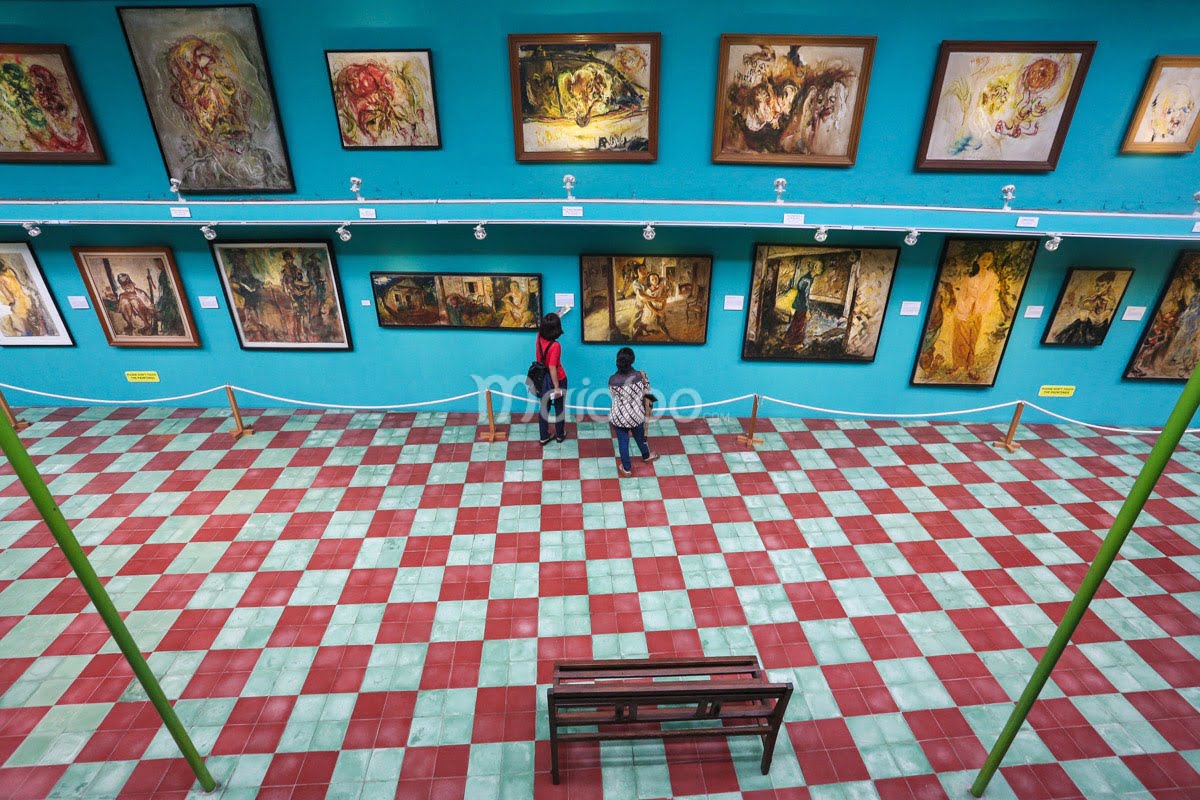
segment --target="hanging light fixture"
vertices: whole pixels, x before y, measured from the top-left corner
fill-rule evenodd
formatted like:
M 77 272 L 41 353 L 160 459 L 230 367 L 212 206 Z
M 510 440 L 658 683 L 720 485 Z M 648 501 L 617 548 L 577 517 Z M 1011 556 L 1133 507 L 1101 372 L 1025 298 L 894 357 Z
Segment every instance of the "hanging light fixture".
M 41 230 L 38 224 L 33 222 L 25 222 L 22 226 L 27 233 L 31 238 L 37 237 L 41 234 Z
M 201 226 L 200 231 L 204 238 L 209 241 L 214 241 L 217 237 L 217 233 L 212 225 Z
M 904 239 L 904 243 L 909 246 L 913 246 L 917 244 L 920 234 L 919 230 L 913 229 L 908 232 Z
M 487 232 L 484 223 L 480 221 L 473 229 L 473 234 L 475 239 L 481 241 L 487 238 Z
M 643 238 L 648 241 L 653 240 L 656 235 L 656 230 L 652 223 L 647 223 L 645 227 L 642 230 Z
M 342 242 L 346 242 L 351 241 L 352 235 L 348 227 L 349 223 L 344 223 L 336 229 L 337 235 Z
M 816 229 L 814 236 L 815 242 L 822 243 L 828 239 L 828 228 L 825 226 L 821 226 Z
M 1045 243 L 1045 249 L 1050 252 L 1053 252 L 1057 250 L 1063 241 L 1062 237 L 1058 234 L 1053 234 Z

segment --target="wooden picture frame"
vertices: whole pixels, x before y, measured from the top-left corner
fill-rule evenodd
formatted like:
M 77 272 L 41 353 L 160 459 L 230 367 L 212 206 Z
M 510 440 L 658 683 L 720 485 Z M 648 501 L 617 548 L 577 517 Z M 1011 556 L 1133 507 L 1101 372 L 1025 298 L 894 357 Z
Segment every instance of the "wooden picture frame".
M 33 87 L 33 76 L 25 75 L 30 81 L 29 102 L 35 104 L 49 124 L 46 129 L 57 128 L 48 141 L 27 131 L 34 147 L 41 146 L 41 150 L 0 150 L 0 162 L 104 164 L 107 160 L 66 44 L 2 43 L 0 47 L 0 64 L 14 64 L 18 70 L 22 68 L 21 56 L 30 57 L 44 63 L 32 65 L 39 67 L 39 87 Z M 41 107 L 39 97 L 49 91 L 62 102 L 63 111 L 77 110 L 78 118 L 71 127 L 75 129 L 72 135 L 61 129 L 72 121 L 54 119 L 63 115 Z M 11 109 L 0 110 L 0 119 L 14 113 Z M 60 80 L 65 82 L 65 87 L 59 86 Z
M 1047 324 L 1040 344 L 1055 347 L 1099 347 L 1105 339 L 1134 274 L 1133 268 L 1112 268 L 1072 267 L 1067 272 Z M 1075 293 L 1085 290 L 1084 281 L 1095 283 L 1095 290 L 1090 298 L 1084 298 L 1081 304 Z M 1072 297 L 1072 307 L 1064 309 L 1064 301 Z M 1069 321 L 1059 318 L 1064 313 L 1075 318 Z
M 442 135 L 438 113 L 436 87 L 431 49 L 426 48 L 324 50 L 340 145 L 346 150 L 435 150 L 442 148 Z M 428 105 L 428 114 L 421 108 L 413 108 L 411 120 L 402 120 L 393 109 L 394 123 L 392 132 L 381 130 L 373 136 L 357 119 L 360 114 L 368 114 L 368 119 L 380 119 L 383 115 L 376 113 L 380 103 L 372 105 L 370 97 L 350 97 L 349 85 L 357 83 L 352 75 L 347 75 L 339 92 L 339 76 L 352 67 L 368 83 L 377 86 L 382 100 L 388 85 L 395 94 L 404 88 L 409 106 Z M 366 61 L 335 66 L 335 59 L 360 56 Z M 407 138 L 398 128 L 402 122 L 410 127 Z M 353 143 L 366 138 L 390 143 Z M 403 104 L 392 102 L 385 105 L 394 109 Z M 361 106 L 356 115 L 354 107 L 356 103 Z M 410 72 L 408 68 L 409 64 L 417 64 Z M 428 86 L 423 85 L 424 78 L 428 78 Z M 407 139 L 416 143 L 402 143 Z M 418 135 L 418 128 L 425 128 Z
M 620 33 L 612 34 L 510 34 L 508 38 L 515 155 L 518 162 L 653 162 L 657 159 L 658 142 L 661 35 L 657 33 Z M 620 93 L 606 98 L 623 105 L 624 111 L 595 114 L 596 101 L 585 107 L 563 103 L 561 70 L 570 70 L 585 91 L 599 70 Z M 566 146 L 541 149 L 530 147 L 529 142 L 550 139 L 551 135 L 566 142 Z M 591 146 L 568 146 L 572 138 L 577 142 L 592 141 Z
M 191 348 L 200 347 L 199 337 L 171 248 L 164 246 L 140 247 L 71 247 L 72 252 L 99 321 L 110 346 L 121 347 L 170 347 Z M 167 304 L 162 301 L 168 291 L 174 294 L 175 302 Z M 110 261 L 120 259 L 128 263 L 114 269 Z M 124 331 L 118 331 L 118 318 L 123 323 Z M 96 285 L 102 272 L 104 284 Z M 144 271 L 146 289 L 141 286 Z M 156 266 L 160 274 L 152 275 Z
M 0 315 L 0 347 L 49 346 L 71 346 L 75 345 L 57 302 L 46 281 L 45 276 L 31 247 L 25 243 L 0 243 L 0 304 L 4 313 Z
M 916 160 L 916 170 L 1049 172 L 1055 170 L 1096 45 L 1095 41 L 988 41 L 948 40 L 941 43 Z M 966 109 L 984 109 L 980 115 L 970 115 Z M 983 97 L 986 93 L 995 98 L 989 105 Z M 947 78 L 957 89 L 947 88 Z M 1001 82 L 1001 91 L 996 91 L 996 82 Z
M 1200 141 L 1200 56 L 1179 56 L 1159 55 L 1152 63 L 1137 106 L 1120 149 L 1120 153 L 1163 154 L 1180 154 L 1193 152 Z M 1167 69 L 1173 71 L 1164 81 L 1164 73 Z M 1155 119 L 1155 114 L 1166 115 Z
M 465 273 L 374 271 L 370 273 L 374 305 L 380 327 L 393 328 L 536 331 L 542 316 L 544 289 L 542 273 Z M 498 295 L 501 282 L 524 282 L 518 289 L 525 293 L 524 304 L 517 297 L 507 310 L 500 305 L 507 300 L 508 295 Z M 409 316 L 434 317 L 432 322 L 402 321 L 400 302 L 410 303 L 410 298 L 416 300 L 417 309 L 407 308 Z M 494 316 L 490 324 L 468 324 L 467 319 L 484 319 L 489 314 Z M 473 287 L 467 282 L 471 279 L 487 282 L 486 286 Z M 430 307 L 425 301 L 428 294 L 434 295 L 434 304 Z M 401 281 L 408 281 L 410 286 L 396 287 Z M 460 302 L 451 305 L 450 300 L 457 295 Z M 395 299 L 388 303 L 389 293 Z M 448 282 L 451 292 L 447 294 Z
M 580 258 L 580 305 L 582 340 L 585 344 L 616 343 L 635 345 L 701 345 L 706 343 L 711 303 L 713 259 L 711 255 L 583 254 Z M 648 313 L 633 284 L 635 280 L 650 288 L 643 297 L 654 291 L 657 302 Z M 691 333 L 678 339 L 674 338 L 681 326 Z M 676 332 L 672 333 L 666 322 L 669 317 Z M 618 286 L 618 270 L 622 271 L 622 285 Z M 623 302 L 621 310 L 630 314 L 618 313 L 618 302 Z M 697 317 L 697 324 L 692 324 L 692 315 Z M 690 277 L 688 281 L 679 280 L 681 276 Z M 603 288 L 598 288 L 601 280 L 605 281 Z M 660 278 L 656 283 L 651 276 Z
M 712 147 L 713 163 L 848 166 L 855 164 L 877 37 L 721 34 Z M 777 115 L 769 120 L 757 117 L 754 92 L 767 93 L 777 101 L 768 105 Z M 808 101 L 816 105 L 821 97 L 824 122 L 817 124 Z M 738 58 L 734 48 L 750 50 Z
M 1169 357 L 1174 350 L 1189 343 L 1179 341 L 1179 332 L 1184 323 L 1194 337 L 1190 349 L 1193 355 L 1200 355 L 1200 294 L 1200 250 L 1183 250 L 1179 255 L 1165 284 L 1160 292 L 1154 307 L 1123 374 L 1124 380 L 1172 382 L 1185 382 L 1197 364 L 1193 360 L 1174 370 L 1174 374 L 1164 369 L 1154 373 L 1147 372 L 1147 361 L 1159 359 L 1159 354 Z

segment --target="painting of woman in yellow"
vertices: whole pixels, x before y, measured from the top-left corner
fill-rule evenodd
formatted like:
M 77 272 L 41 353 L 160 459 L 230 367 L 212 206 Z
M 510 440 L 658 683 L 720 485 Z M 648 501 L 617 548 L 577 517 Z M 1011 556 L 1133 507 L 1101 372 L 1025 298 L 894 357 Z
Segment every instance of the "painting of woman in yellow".
M 74 345 L 31 251 L 25 244 L 0 244 L 0 346 Z

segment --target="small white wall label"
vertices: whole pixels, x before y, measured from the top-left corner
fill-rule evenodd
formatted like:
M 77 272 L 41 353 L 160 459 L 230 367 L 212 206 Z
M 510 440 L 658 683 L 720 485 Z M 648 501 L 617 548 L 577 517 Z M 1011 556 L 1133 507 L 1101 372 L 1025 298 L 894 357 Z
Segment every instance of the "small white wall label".
M 89 307 L 87 296 L 68 296 L 68 300 L 69 306 L 73 309 L 88 309 Z
M 191 210 L 186 207 L 177 207 L 170 207 L 170 216 L 173 218 L 191 218 Z
M 1037 228 L 1039 224 L 1039 217 L 1033 216 L 1021 216 L 1017 218 L 1016 226 L 1020 228 Z
M 580 218 L 584 216 L 584 210 L 583 206 L 562 206 L 562 217 L 571 217 Z
M 555 293 L 555 305 L 559 308 L 569 308 L 575 305 L 574 293 Z
M 370 307 L 372 304 L 371 300 L 367 299 L 362 299 L 360 302 L 363 307 Z
M 783 224 L 795 226 L 803 225 L 805 221 L 805 215 L 801 213 L 785 213 L 783 216 Z
M 1024 314 L 1024 318 L 1039 319 L 1043 316 L 1044 306 L 1038 305 L 1031 305 L 1026 307 Z
M 377 219 L 376 209 L 368 207 L 360 207 L 358 210 L 359 219 Z
M 199 296 L 198 299 L 200 307 L 207 309 L 214 309 L 219 307 L 217 298 L 214 296 Z
M 726 310 L 730 310 L 739 311 L 744 309 L 744 296 L 738 295 L 725 295 L 723 307 Z
M 900 309 L 900 316 L 917 316 L 920 312 L 922 303 L 919 301 L 902 301 Z
M 1141 321 L 1145 315 L 1146 307 L 1142 306 L 1127 306 L 1124 311 L 1121 318 L 1124 321 Z

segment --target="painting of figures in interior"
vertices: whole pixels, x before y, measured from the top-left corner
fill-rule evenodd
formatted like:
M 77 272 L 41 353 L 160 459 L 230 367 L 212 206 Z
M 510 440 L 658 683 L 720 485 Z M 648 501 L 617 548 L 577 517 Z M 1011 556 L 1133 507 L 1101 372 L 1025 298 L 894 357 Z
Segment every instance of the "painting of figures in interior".
M 281 349 L 350 350 L 351 345 L 333 252 L 327 242 L 308 242 L 268 243 L 213 243 L 212 248 L 219 275 L 226 294 L 242 349 Z
M 621 342 L 625 343 L 702 344 L 706 341 L 712 262 L 711 256 L 604 256 L 589 255 L 581 257 L 581 276 L 583 320 L 583 341 L 591 343 Z
M 874 361 L 898 258 L 898 249 L 773 245 L 758 245 L 756 249 L 742 356 L 747 359 L 838 361 Z
M 1051 171 L 1055 168 L 1095 47 L 1095 42 L 1003 42 L 947 41 L 942 43 L 917 160 L 917 169 Z
M 30 248 L 23 244 L 0 244 L 0 346 L 48 346 L 59 345 L 70 346 L 74 344 Z
M 1068 272 L 1042 341 L 1044 345 L 1097 346 L 1103 343 L 1133 274 L 1133 269 L 1093 269 L 1073 268 Z
M 1121 149 L 1125 153 L 1188 153 L 1193 151 L 1200 140 L 1200 56 L 1159 56 L 1153 63 L 1139 102 Z
M 855 162 L 876 37 L 725 35 L 721 39 L 713 154 L 716 163 L 766 163 L 851 165 Z
M 57 44 L 0 44 L 0 161 L 65 162 L 103 163 L 105 158 L 85 102 L 66 46 Z
M 325 51 L 342 146 L 346 149 L 430 149 L 440 147 L 440 133 L 438 127 L 430 50 L 425 49 L 390 51 Z
M 249 5 L 181 7 L 119 7 L 118 12 L 169 176 L 180 179 L 186 192 L 294 192 L 293 180 L 255 6 Z
M 199 340 L 171 249 L 163 247 L 125 247 L 121 248 L 73 247 L 72 251 L 109 344 L 115 346 L 172 347 L 198 347 Z
M 913 385 L 984 386 L 994 385 L 1021 298 L 1039 243 L 1032 239 L 983 239 L 947 238 L 931 297 L 912 379 Z
M 373 272 L 371 278 L 378 321 L 383 327 L 440 327 L 527 330 L 536 329 L 541 316 L 541 274 L 517 274 L 513 275 Z
M 516 154 L 517 161 L 654 161 L 657 154 L 660 34 L 514 34 L 509 37 L 510 62 Z
M 1200 250 L 1182 252 L 1127 368 L 1125 375 L 1126 379 L 1159 380 L 1187 380 L 1200 360 Z

